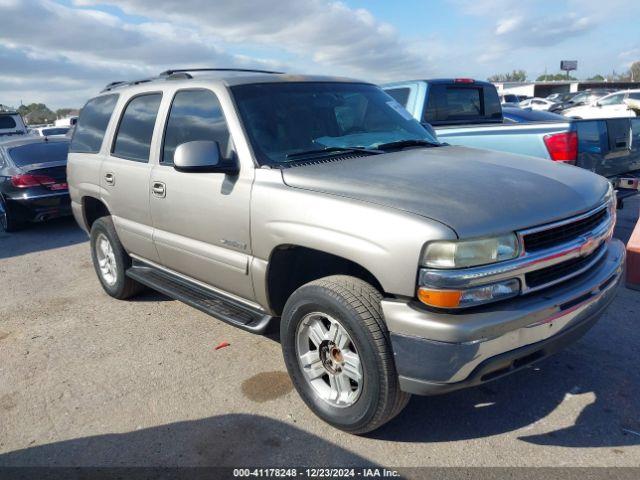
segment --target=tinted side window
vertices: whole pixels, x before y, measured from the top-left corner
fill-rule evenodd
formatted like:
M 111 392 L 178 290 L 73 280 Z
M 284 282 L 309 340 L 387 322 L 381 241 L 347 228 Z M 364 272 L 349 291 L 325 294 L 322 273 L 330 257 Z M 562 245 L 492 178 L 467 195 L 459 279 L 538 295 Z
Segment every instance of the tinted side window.
M 446 85 L 430 85 L 428 92 L 428 101 L 423 114 L 423 123 L 437 123 L 488 120 L 500 120 L 502 115 L 501 107 L 495 89 L 479 87 L 461 87 Z
M 0 116 L 0 129 L 12 129 L 17 127 L 17 125 L 15 121 L 11 116 L 1 115 Z
M 80 114 L 70 147 L 70 152 L 91 153 L 98 153 L 101 147 L 104 135 L 119 95 L 113 94 L 95 98 L 89 101 L 83 108 Z
M 143 162 L 148 162 L 152 137 L 157 114 L 162 96 L 159 92 L 152 94 L 146 94 L 135 97 L 127 104 L 121 118 L 113 147 L 112 154 L 119 157 L 131 160 Z
M 166 127 L 161 163 L 172 165 L 175 150 L 179 145 L 187 142 L 200 140 L 217 141 L 220 146 L 221 155 L 226 156 L 229 140 L 229 131 L 219 101 L 213 92 L 206 90 L 184 90 L 176 93 L 172 103 Z
M 406 88 L 397 88 L 386 90 L 384 91 L 393 98 L 400 104 L 404 107 L 408 106 L 407 105 L 408 99 L 410 92 L 410 88 L 404 87 Z

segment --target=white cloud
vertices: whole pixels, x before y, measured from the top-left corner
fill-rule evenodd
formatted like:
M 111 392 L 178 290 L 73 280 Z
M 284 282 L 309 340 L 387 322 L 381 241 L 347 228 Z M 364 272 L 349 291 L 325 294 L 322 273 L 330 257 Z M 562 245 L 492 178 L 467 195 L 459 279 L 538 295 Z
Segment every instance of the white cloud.
M 424 60 L 424 55 L 415 55 L 391 25 L 379 21 L 366 9 L 351 9 L 343 3 L 320 0 L 281 0 L 277 2 L 257 2 L 253 0 L 236 0 L 232 2 L 213 2 L 205 0 L 184 0 L 177 2 L 170 0 L 115 0 L 111 2 L 130 14 L 141 15 L 158 21 L 177 22 L 219 38 L 229 45 L 238 44 L 261 45 L 295 54 L 303 61 L 309 59 L 330 73 L 365 75 L 381 80 L 402 74 L 429 74 L 429 66 Z M 98 5 L 101 0 L 75 0 L 78 5 Z

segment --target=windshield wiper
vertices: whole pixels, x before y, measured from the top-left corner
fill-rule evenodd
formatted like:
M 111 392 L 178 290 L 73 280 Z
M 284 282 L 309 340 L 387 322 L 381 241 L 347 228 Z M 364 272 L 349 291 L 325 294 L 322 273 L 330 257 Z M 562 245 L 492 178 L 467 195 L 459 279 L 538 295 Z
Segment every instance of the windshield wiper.
M 361 152 L 373 154 L 377 154 L 384 153 L 377 149 L 371 149 L 364 147 L 354 146 L 356 147 L 327 147 L 319 149 L 314 149 L 305 151 L 290 153 L 285 156 L 287 160 L 301 159 L 307 157 L 316 157 L 323 156 L 327 154 Z
M 376 146 L 376 149 L 381 150 L 388 150 L 401 149 L 407 147 L 419 146 L 428 147 L 437 147 L 443 145 L 436 142 L 420 139 L 406 139 L 408 140 L 403 140 L 385 143 L 380 144 Z

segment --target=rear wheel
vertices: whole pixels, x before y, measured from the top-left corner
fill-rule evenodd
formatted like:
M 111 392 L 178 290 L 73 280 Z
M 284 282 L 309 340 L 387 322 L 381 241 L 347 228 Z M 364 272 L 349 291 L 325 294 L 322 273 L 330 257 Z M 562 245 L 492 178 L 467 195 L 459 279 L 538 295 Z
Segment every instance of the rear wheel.
M 4 199 L 0 195 L 0 227 L 6 232 L 14 232 L 24 227 L 24 222 L 19 219 L 17 215 L 7 204 Z
M 95 270 L 104 290 L 111 296 L 118 299 L 126 299 L 142 291 L 144 287 L 132 279 L 126 276 L 126 270 L 131 267 L 132 262 L 119 240 L 111 217 L 101 217 L 92 224 L 90 239 L 92 258 Z
M 321 418 L 336 427 L 351 433 L 362 434 L 376 429 L 396 416 L 406 405 L 410 396 L 399 389 L 388 333 L 382 317 L 380 305 L 381 294 L 368 283 L 353 277 L 339 275 L 328 277 L 306 284 L 294 292 L 286 303 L 281 322 L 281 341 L 286 365 L 297 391 L 312 411 Z

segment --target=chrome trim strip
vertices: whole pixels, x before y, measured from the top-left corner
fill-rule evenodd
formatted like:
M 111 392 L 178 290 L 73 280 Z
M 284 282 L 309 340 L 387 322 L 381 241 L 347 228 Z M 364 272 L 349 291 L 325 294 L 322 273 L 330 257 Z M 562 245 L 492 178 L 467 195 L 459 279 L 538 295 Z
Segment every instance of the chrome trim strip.
M 514 259 L 484 266 L 461 269 L 446 270 L 422 268 L 419 272 L 419 286 L 425 286 L 437 289 L 464 289 L 514 278 L 518 278 L 521 282 L 523 294 L 539 290 L 558 283 L 584 272 L 598 261 L 603 255 L 606 248 L 586 267 L 554 281 L 535 287 L 528 287 L 526 283 L 525 274 L 530 272 L 539 270 L 591 254 L 609 240 L 613 234 L 614 225 L 611 215 L 607 215 L 602 223 L 595 228 L 564 244 L 536 252 L 526 253 Z M 607 204 L 589 212 L 586 216 L 592 215 L 603 208 L 608 208 Z M 556 227 L 572 222 L 563 221 L 552 225 Z M 573 219 L 575 221 L 585 217 L 581 216 Z
M 165 272 L 204 288 L 216 293 L 217 294 L 244 304 L 256 310 L 267 313 L 263 307 L 256 303 L 225 291 L 212 286 L 188 276 L 180 273 L 134 254 L 129 254 L 133 259 L 149 266 Z
M 45 198 L 56 197 L 60 196 L 69 195 L 69 190 L 59 192 L 47 194 L 31 195 L 26 194 L 21 197 L 14 197 L 8 198 L 13 201 L 35 200 Z

